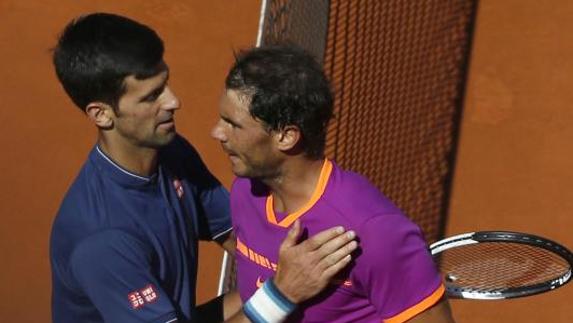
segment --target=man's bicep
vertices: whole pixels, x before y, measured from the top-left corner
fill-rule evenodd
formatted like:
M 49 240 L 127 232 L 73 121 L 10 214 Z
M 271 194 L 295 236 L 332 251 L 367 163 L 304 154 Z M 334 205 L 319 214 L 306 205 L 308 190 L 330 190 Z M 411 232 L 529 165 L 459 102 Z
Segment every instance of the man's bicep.
M 118 230 L 110 230 L 87 237 L 74 251 L 70 259 L 70 267 L 72 276 L 82 292 L 98 310 L 106 322 L 155 322 L 164 318 L 168 320 L 177 318 L 170 299 L 163 290 L 154 276 L 151 269 L 152 253 L 144 244 L 130 235 Z

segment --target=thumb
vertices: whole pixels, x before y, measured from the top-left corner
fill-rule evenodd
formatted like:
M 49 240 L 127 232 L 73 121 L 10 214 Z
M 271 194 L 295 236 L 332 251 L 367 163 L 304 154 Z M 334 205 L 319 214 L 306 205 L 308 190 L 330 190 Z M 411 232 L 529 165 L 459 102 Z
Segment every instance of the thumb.
M 287 235 L 283 241 L 280 248 L 291 247 L 297 244 L 297 240 L 300 234 L 301 229 L 300 228 L 300 221 L 296 220 L 289 231 L 288 231 Z

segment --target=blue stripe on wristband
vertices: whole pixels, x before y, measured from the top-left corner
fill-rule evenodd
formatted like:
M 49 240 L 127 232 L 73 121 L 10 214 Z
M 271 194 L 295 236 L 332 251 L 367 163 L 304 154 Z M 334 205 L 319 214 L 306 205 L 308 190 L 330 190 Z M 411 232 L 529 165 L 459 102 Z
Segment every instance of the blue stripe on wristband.
M 254 323 L 278 323 L 284 321 L 296 307 L 296 305 L 288 300 L 280 291 L 272 281 L 272 279 L 268 279 L 248 300 L 243 306 L 243 310 L 246 316 Z
M 295 309 L 296 305 L 286 298 L 280 291 L 276 286 L 272 279 L 267 279 L 263 286 L 265 290 L 277 305 L 278 305 L 286 312 L 291 312 Z
M 248 302 L 243 306 L 243 310 L 245 314 L 250 321 L 254 323 L 268 323 L 256 310 L 250 302 Z

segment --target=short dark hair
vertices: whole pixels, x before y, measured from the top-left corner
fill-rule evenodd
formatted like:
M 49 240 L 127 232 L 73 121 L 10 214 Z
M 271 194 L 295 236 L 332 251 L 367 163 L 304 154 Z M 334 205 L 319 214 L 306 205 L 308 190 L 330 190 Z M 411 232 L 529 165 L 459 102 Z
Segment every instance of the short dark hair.
M 64 29 L 53 52 L 53 61 L 57 75 L 66 92 L 77 106 L 83 111 L 90 102 L 100 101 L 109 104 L 116 109 L 120 98 L 125 92 L 124 79 L 128 76 L 132 75 L 138 79 L 143 79 L 153 76 L 166 69 L 163 59 L 164 48 L 162 39 L 149 27 L 128 18 L 113 14 L 105 13 L 94 13 L 73 19 Z
M 249 97 L 250 101 L 249 111 L 253 117 L 262 121 L 269 130 L 279 130 L 289 125 L 295 125 L 301 130 L 304 153 L 311 158 L 323 158 L 327 125 L 333 113 L 333 97 L 330 85 L 321 66 L 309 53 L 293 45 L 273 45 L 271 46 L 254 48 L 237 53 L 235 62 L 226 78 L 226 90 L 235 90 Z

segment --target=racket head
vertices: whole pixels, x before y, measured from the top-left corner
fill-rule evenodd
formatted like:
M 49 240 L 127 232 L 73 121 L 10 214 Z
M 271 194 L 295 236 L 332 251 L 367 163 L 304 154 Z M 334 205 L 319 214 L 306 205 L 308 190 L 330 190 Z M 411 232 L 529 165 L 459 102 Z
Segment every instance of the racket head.
M 482 231 L 461 234 L 435 242 L 430 246 L 430 250 L 444 277 L 444 282 L 448 296 L 453 298 L 491 300 L 523 297 L 549 291 L 564 285 L 571 280 L 571 269 L 573 265 L 573 254 L 565 247 L 551 240 L 531 234 L 507 231 Z

